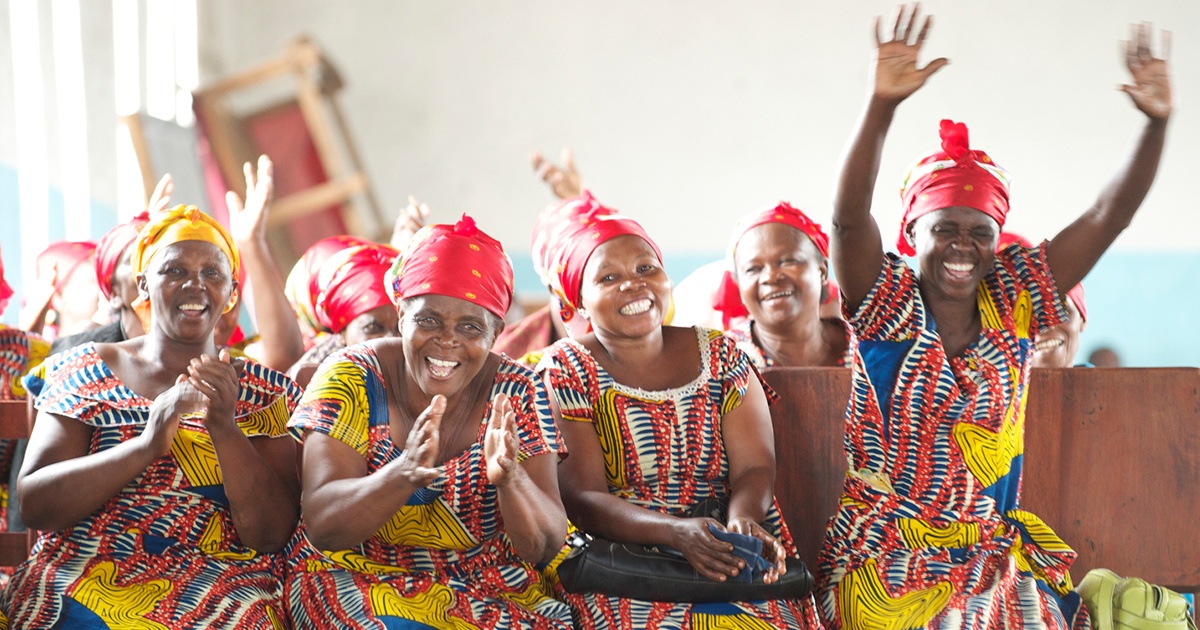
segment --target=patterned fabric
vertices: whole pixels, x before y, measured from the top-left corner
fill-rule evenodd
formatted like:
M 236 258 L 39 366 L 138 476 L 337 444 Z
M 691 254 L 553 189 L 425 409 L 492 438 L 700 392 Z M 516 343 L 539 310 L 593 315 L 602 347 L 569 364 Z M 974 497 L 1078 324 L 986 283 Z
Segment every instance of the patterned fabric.
M 214 446 L 199 419 L 181 421 L 169 454 L 154 461 L 145 471 L 97 511 L 69 529 L 41 534 L 30 560 L 19 568 L 8 590 L 0 596 L 0 609 L 6 612 L 14 628 L 86 627 L 91 628 L 282 628 L 286 619 L 278 576 L 280 557 L 259 554 L 239 541 L 231 515 Z M 111 372 L 90 343 L 52 358 L 25 380 L 40 410 L 77 420 L 93 430 L 89 454 L 103 451 L 142 434 L 152 402 L 133 393 Z M 278 437 L 286 435 L 286 420 L 300 397 L 300 390 L 281 373 L 248 361 L 241 379 L 236 414 L 240 428 L 248 437 Z
M 0 325 L 0 400 L 23 400 L 27 393 L 20 380 L 22 376 L 38 366 L 49 355 L 50 345 L 41 336 L 34 333 Z M 9 482 L 14 464 L 14 458 L 18 441 L 14 439 L 0 439 L 0 531 L 6 531 L 8 527 L 8 506 L 11 498 Z M 0 591 L 7 578 L 0 576 Z
M 583 277 L 587 262 L 595 249 L 605 242 L 619 236 L 632 235 L 640 237 L 651 246 L 660 262 L 662 257 L 660 248 L 639 223 L 630 218 L 614 214 L 598 214 L 591 216 L 591 221 L 567 235 L 574 246 L 558 248 L 552 252 L 556 257 L 550 264 L 551 286 L 564 312 L 579 309 Z
M 302 368 L 319 366 L 325 359 L 346 347 L 344 339 L 340 334 L 318 333 L 315 338 L 312 345 L 302 356 L 298 361 L 289 368 L 288 375 L 293 378 Z
M 482 441 L 491 407 L 489 403 L 478 427 L 476 444 L 444 463 L 444 475 L 419 492 L 374 535 L 356 548 L 327 553 L 318 551 L 301 532 L 292 540 L 288 554 L 287 596 L 295 628 L 381 628 L 420 627 L 457 628 L 570 628 L 570 610 L 550 595 L 537 570 L 519 557 L 504 533 L 496 487 L 487 483 Z M 352 447 L 367 460 L 368 472 L 374 472 L 403 453 L 391 440 L 386 387 L 377 355 L 371 345 L 356 345 L 328 359 L 316 373 L 288 427 L 300 438 L 307 431 L 321 432 Z M 562 453 L 544 389 L 530 370 L 503 358 L 488 395 L 490 399 L 501 393 L 509 395 L 516 411 L 520 461 L 536 456 Z
M 753 322 L 749 320 L 742 320 L 724 333 L 736 342 L 738 348 L 747 354 L 754 366 L 759 369 L 776 366 L 774 359 L 767 354 L 765 349 L 761 347 L 753 334 Z M 836 367 L 848 367 L 853 364 L 855 343 L 853 335 L 848 323 L 842 319 L 822 319 L 823 322 L 834 322 L 844 328 L 848 341 L 846 351 Z
M 550 307 L 547 305 L 504 329 L 497 338 L 493 348 L 494 352 L 504 354 L 531 368 L 537 365 L 547 348 L 553 343 L 554 329 Z
M 851 321 L 859 341 L 844 441 L 849 467 L 838 511 L 827 529 L 820 561 L 819 597 L 824 619 L 833 627 L 878 627 L 882 619 L 895 629 L 949 626 L 968 628 L 1089 628 L 1089 618 L 1072 589 L 1068 568 L 1076 554 L 1040 519 L 1020 507 L 1026 397 L 1034 342 L 1039 333 L 1064 318 L 1043 246 L 1035 249 L 1013 245 L 998 253 L 993 268 L 980 284 L 981 336 L 958 357 L 946 357 L 932 317 L 921 298 L 915 273 L 896 255 L 887 254 L 881 275 Z
M 693 506 L 707 499 L 728 500 L 728 462 L 721 430 L 722 416 L 739 405 L 750 380 L 758 376 L 746 356 L 718 331 L 695 327 L 701 356 L 701 371 L 691 383 L 677 389 L 650 392 L 616 383 L 583 346 L 573 339 L 562 339 L 549 349 L 538 369 L 545 371 L 565 421 L 593 423 L 605 455 L 606 475 L 610 493 L 647 509 L 675 515 L 688 514 Z M 573 607 L 578 628 L 781 628 L 820 627 L 812 600 L 693 604 L 628 600 L 596 593 L 568 594 L 559 587 L 559 595 Z M 794 544 L 774 501 L 763 526 L 780 539 L 790 554 L 795 554 Z
M 384 282 L 385 275 L 399 254 L 397 250 L 387 245 L 369 244 L 349 247 L 334 253 L 321 266 L 317 273 L 320 290 L 315 302 L 317 318 L 323 329 L 338 333 L 342 332 L 349 323 L 362 314 L 383 306 L 391 306 L 391 295 Z
M 98 241 L 95 253 L 94 266 L 97 282 L 104 299 L 109 300 L 112 296 L 112 284 L 115 271 L 126 254 L 130 245 L 134 243 L 141 230 L 149 221 L 148 211 L 144 211 L 111 229 Z

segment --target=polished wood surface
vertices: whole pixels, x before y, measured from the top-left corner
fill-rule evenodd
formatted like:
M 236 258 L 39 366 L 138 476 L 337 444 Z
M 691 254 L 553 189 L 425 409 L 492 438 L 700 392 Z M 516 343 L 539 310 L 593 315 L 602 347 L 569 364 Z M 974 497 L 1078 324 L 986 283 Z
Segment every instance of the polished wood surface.
M 31 429 L 32 407 L 24 400 L 0 400 L 0 439 L 28 438 Z M 4 531 L 0 533 L 0 566 L 9 567 L 18 565 L 26 559 L 34 537 L 32 533 L 16 533 Z M 10 487 L 9 501 L 16 501 L 15 494 Z
M 1200 589 L 1200 370 L 1193 368 L 1138 368 L 1084 369 L 1034 370 L 1027 409 L 1023 507 L 1041 517 L 1080 554 L 1071 572 L 1077 581 L 1091 568 L 1102 567 L 1188 592 Z M 835 511 L 847 465 L 842 450 L 844 413 L 850 385 L 850 370 L 829 368 L 772 368 L 763 374 L 782 399 L 772 407 L 776 439 L 776 493 L 803 560 L 814 570 L 825 524 Z

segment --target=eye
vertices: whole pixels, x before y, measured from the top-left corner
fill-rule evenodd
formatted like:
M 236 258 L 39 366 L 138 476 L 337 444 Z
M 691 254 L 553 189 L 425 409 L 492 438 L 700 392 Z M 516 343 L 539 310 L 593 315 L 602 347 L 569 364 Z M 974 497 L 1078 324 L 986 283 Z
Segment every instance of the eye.
M 652 264 L 643 264 L 638 267 L 637 270 L 639 274 L 644 274 L 649 273 L 655 270 L 656 266 Z
M 477 337 L 483 334 L 484 330 L 482 326 L 476 323 L 470 322 L 463 322 L 459 327 L 464 334 L 470 337 Z
M 743 273 L 749 275 L 756 275 L 762 271 L 762 266 L 758 265 L 752 265 L 743 269 Z
M 980 239 L 989 240 L 993 237 L 993 231 L 988 228 L 978 228 L 972 231 L 973 236 Z
M 599 279 L 599 282 L 604 283 L 610 283 L 616 281 L 617 277 L 615 274 L 606 274 Z
M 428 330 L 436 329 L 441 323 L 435 318 L 427 316 L 419 316 L 414 318 L 414 321 L 420 328 Z

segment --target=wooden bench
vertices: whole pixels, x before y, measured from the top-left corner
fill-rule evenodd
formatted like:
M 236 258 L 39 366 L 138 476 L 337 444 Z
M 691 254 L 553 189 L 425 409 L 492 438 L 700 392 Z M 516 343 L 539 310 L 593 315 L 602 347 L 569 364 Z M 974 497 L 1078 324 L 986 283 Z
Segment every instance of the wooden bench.
M 1027 409 L 1023 507 L 1039 515 L 1079 554 L 1071 573 L 1077 581 L 1091 568 L 1104 567 L 1185 592 L 1200 592 L 1200 411 L 1200 368 L 1141 368 L 1075 369 L 1034 370 Z M 776 493 L 803 560 L 814 570 L 826 523 L 835 511 L 846 469 L 842 446 L 844 415 L 850 384 L 850 370 L 831 368 L 773 368 L 763 374 L 782 399 L 773 408 L 777 464 Z
M 7 439 L 28 438 L 32 427 L 33 409 L 31 403 L 24 400 L 0 400 L 0 438 Z M 0 567 L 14 567 L 22 563 L 27 557 L 35 538 L 35 532 L 5 532 L 0 532 Z M 16 502 L 15 489 L 10 488 L 9 502 Z

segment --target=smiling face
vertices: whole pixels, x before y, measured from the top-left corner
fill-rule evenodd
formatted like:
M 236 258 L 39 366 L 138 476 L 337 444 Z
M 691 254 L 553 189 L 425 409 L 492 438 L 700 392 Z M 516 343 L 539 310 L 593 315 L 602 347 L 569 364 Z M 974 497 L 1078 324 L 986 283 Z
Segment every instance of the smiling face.
M 777 329 L 805 323 L 818 318 L 822 296 L 828 272 L 828 263 L 811 240 L 799 230 L 781 223 L 766 223 L 747 231 L 737 245 L 734 259 L 736 276 L 742 301 L 756 325 Z
M 582 278 L 580 313 L 587 318 L 598 335 L 633 338 L 645 336 L 660 328 L 665 318 L 670 299 L 671 283 L 654 250 L 645 240 L 635 235 L 622 235 L 606 241 L 596 248 L 586 264 Z
M 974 300 L 979 283 L 989 271 L 994 261 L 994 252 L 1000 229 L 995 220 L 974 208 L 951 207 L 937 210 L 919 217 L 908 228 L 912 236 L 920 270 L 922 292 L 928 297 L 956 300 Z
M 1068 315 L 1068 319 L 1046 330 L 1038 336 L 1032 363 L 1033 367 L 1054 368 L 1064 368 L 1072 366 L 1078 349 L 1080 335 L 1084 330 L 1086 323 L 1074 302 L 1070 299 L 1064 299 L 1064 305 Z
M 168 245 L 157 253 L 137 279 L 139 291 L 143 297 L 148 296 L 151 304 L 154 328 L 172 338 L 189 341 L 212 341 L 214 330 L 233 294 L 237 281 L 232 277 L 229 260 L 218 247 L 205 241 L 185 240 Z
M 439 394 L 451 399 L 464 390 L 481 369 L 502 326 L 500 319 L 482 307 L 463 299 L 431 294 L 405 299 L 397 310 L 407 376 L 410 384 L 419 388 L 426 398 Z
M 396 310 L 389 304 L 385 304 L 360 314 L 348 323 L 341 333 L 346 345 L 352 345 L 373 339 L 384 337 L 394 337 L 399 335 L 399 316 Z

